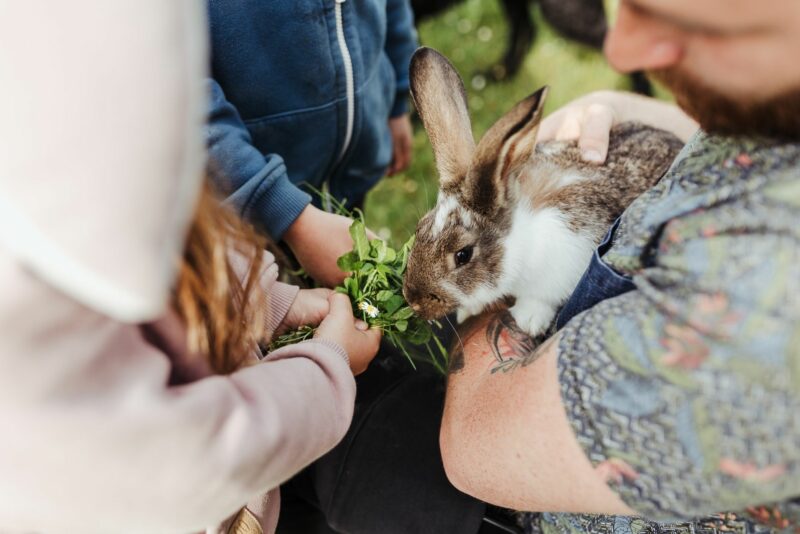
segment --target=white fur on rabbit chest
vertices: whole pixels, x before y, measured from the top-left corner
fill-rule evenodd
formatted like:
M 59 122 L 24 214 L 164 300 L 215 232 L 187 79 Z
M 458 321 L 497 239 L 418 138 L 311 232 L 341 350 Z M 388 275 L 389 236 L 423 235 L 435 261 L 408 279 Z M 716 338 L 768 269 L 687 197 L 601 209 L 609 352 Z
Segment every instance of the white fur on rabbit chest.
M 588 265 L 595 246 L 594 240 L 590 236 L 575 232 L 569 228 L 566 216 L 558 209 L 550 207 L 534 210 L 525 202 L 516 205 L 512 218 L 512 226 L 504 244 L 505 249 L 501 272 L 494 287 L 482 287 L 468 295 L 462 293 L 460 301 L 462 305 L 458 313 L 459 320 L 478 313 L 486 306 L 494 302 L 501 296 L 514 296 L 517 302 L 509 310 L 519 326 L 533 336 L 543 333 L 551 323 L 558 309 L 570 295 Z

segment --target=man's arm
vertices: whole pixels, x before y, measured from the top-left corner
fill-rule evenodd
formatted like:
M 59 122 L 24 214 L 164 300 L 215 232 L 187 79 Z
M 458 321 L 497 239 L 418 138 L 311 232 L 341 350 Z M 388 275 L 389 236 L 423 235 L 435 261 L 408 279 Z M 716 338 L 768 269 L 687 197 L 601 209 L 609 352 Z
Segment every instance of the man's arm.
M 518 328 L 507 309 L 486 314 L 465 325 L 462 341 L 452 352 L 440 441 L 445 469 L 452 483 L 464 492 L 491 503 L 519 510 L 627 514 L 633 513 L 606 484 L 602 475 L 596 472 L 575 438 L 562 405 L 556 369 L 558 334 L 541 343 Z
M 800 313 L 796 290 L 800 274 L 800 250 L 796 237 L 763 231 L 762 220 L 789 221 L 794 208 L 779 202 L 794 195 L 788 182 L 778 182 L 763 191 L 770 201 L 749 228 L 739 221 L 723 232 L 717 229 L 732 208 L 698 211 L 666 225 L 653 264 L 636 276 L 637 290 L 603 301 L 572 319 L 558 334 L 539 348 L 503 314 L 489 315 L 463 335 L 463 349 L 455 352 L 447 392 L 441 439 L 444 464 L 456 487 L 490 502 L 526 510 L 626 513 L 632 511 L 655 520 L 688 518 L 793 498 L 800 493 L 800 418 L 800 381 L 798 344 Z

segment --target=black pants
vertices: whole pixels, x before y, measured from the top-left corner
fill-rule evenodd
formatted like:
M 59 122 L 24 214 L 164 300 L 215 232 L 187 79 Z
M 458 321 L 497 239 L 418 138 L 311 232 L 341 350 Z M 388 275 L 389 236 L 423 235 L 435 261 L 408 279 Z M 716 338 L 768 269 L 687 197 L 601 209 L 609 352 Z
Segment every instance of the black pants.
M 378 356 L 367 371 L 357 378 L 358 391 L 353 422 L 345 438 L 332 450 L 281 487 L 282 503 L 278 534 L 476 534 L 480 528 L 487 505 L 454 489 L 445 476 L 438 444 L 438 438 L 444 398 L 444 378 L 428 365 L 418 363 L 416 372 L 400 352 L 384 342 Z

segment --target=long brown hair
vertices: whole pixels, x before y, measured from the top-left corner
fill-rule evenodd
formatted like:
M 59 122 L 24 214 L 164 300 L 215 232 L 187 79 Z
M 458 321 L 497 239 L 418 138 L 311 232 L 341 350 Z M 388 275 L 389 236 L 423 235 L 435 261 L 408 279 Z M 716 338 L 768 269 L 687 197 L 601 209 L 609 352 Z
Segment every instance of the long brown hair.
M 262 267 L 262 255 L 267 240 L 260 236 L 228 207 L 221 203 L 206 184 L 201 194 L 189 232 L 174 294 L 174 305 L 187 326 L 189 350 L 206 354 L 214 371 L 227 374 L 242 366 L 264 335 L 265 295 L 260 289 L 260 278 Z

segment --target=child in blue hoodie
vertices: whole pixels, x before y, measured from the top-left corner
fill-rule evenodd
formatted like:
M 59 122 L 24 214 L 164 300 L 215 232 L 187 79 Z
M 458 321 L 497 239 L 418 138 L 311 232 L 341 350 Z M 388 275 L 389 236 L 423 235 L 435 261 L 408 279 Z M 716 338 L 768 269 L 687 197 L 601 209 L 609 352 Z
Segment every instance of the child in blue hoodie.
M 336 258 L 352 248 L 349 219 L 320 210 L 296 184 L 308 183 L 319 189 L 325 181 L 334 196 L 356 205 L 383 175 L 400 171 L 408 164 L 411 146 L 411 129 L 407 113 L 409 61 L 417 45 L 408 0 L 209 0 L 212 53 L 212 108 L 208 133 L 211 178 L 243 215 L 274 238 L 288 244 L 304 269 L 322 284 L 335 285 L 345 276 L 336 266 Z M 337 447 L 283 487 L 284 510 L 278 532 L 312 534 L 336 532 L 426 533 L 443 532 L 476 533 L 486 505 L 461 493 L 448 483 L 439 454 L 438 433 L 444 393 L 441 376 L 429 370 L 411 370 L 396 351 L 384 346 L 376 365 L 359 377 L 356 412 L 349 433 Z
M 336 266 L 336 258 L 353 246 L 348 234 L 349 220 L 320 210 L 297 184 L 306 183 L 320 189 L 325 181 L 332 195 L 353 205 L 361 202 L 365 194 L 383 175 L 402 171 L 410 161 L 411 127 L 408 118 L 408 65 L 417 43 L 409 0 L 208 0 L 212 52 L 211 111 L 207 135 L 210 153 L 210 175 L 216 186 L 242 214 L 276 240 L 285 240 L 307 272 L 323 284 L 332 285 L 344 278 Z

